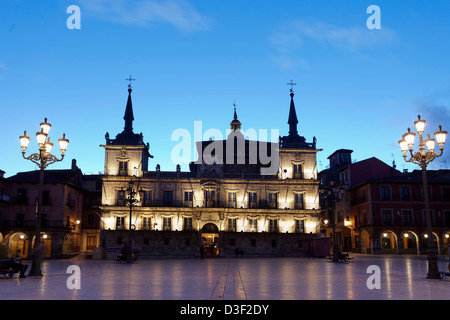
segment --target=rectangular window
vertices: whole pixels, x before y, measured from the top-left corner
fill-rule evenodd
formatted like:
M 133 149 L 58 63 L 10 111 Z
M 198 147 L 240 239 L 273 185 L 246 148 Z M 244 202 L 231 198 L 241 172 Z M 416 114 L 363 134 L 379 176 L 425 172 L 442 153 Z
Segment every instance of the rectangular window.
M 119 161 L 119 175 L 122 176 L 127 176 L 128 174 L 128 162 L 126 161 Z
M 303 220 L 295 220 L 295 232 L 298 233 L 304 233 L 305 231 L 305 221 Z
M 117 205 L 120 206 L 124 206 L 125 204 L 125 191 L 123 190 L 118 190 L 117 193 Z
M 185 191 L 184 194 L 184 206 L 190 206 L 190 208 L 193 204 L 193 192 L 191 191 Z
M 173 191 L 164 191 L 163 194 L 163 206 L 172 206 L 173 202 Z
M 17 204 L 28 204 L 27 190 L 25 189 L 18 189 L 17 198 Z
M 276 219 L 269 219 L 269 232 L 276 233 L 278 232 L 278 220 Z
M 294 206 L 295 204 L 295 209 L 304 209 L 304 206 L 303 193 L 295 193 L 294 196 L 294 201 L 295 199 Z
M 229 192 L 228 195 L 228 207 L 232 208 L 236 208 L 237 207 L 236 198 L 236 192 Z
M 191 202 L 193 201 L 193 192 L 191 191 L 185 191 L 184 194 L 184 201 Z
M 186 231 L 191 231 L 193 230 L 192 223 L 192 218 L 190 217 L 188 218 L 184 218 L 183 223 L 183 230 Z
M 43 190 L 42 197 L 42 201 L 43 205 L 49 205 L 51 204 L 50 199 L 50 190 Z
M 444 226 L 446 227 L 450 227 L 450 211 L 446 210 L 443 214 L 444 214 Z
M 277 208 L 278 206 L 278 202 L 277 193 L 269 193 L 268 196 L 268 202 L 269 208 Z
M 303 174 L 302 165 L 300 164 L 293 164 L 293 178 L 296 179 L 303 179 Z
M 163 231 L 171 231 L 172 229 L 172 225 L 171 221 L 172 221 L 171 217 L 164 217 L 163 220 Z
M 411 226 L 412 224 L 412 211 L 410 210 L 403 210 L 402 213 L 402 225 L 407 226 Z
M 236 232 L 236 225 L 237 219 L 235 218 L 229 218 L 228 221 L 228 231 L 232 232 Z
M 215 207 L 216 205 L 216 194 L 215 190 L 204 190 L 204 202 L 205 207 Z
M 400 189 L 401 195 L 401 199 L 402 201 L 406 201 L 410 200 L 410 196 L 409 187 L 404 186 L 406 187 L 401 187 Z
M 151 217 L 143 217 L 142 220 L 142 229 L 145 230 L 151 230 Z
M 383 200 L 390 200 L 390 188 L 387 186 L 381 186 L 380 189 L 380 199 Z
M 442 190 L 442 201 L 449 202 L 450 202 L 450 187 L 443 187 Z
M 257 193 L 255 192 L 250 192 L 248 193 L 249 199 L 248 197 L 249 204 L 249 208 L 256 208 L 258 207 L 257 202 Z
M 86 223 L 90 226 L 94 225 L 95 222 L 95 218 L 94 214 L 89 214 L 88 217 L 88 223 Z
M 143 201 L 142 205 L 145 206 L 152 206 L 153 204 L 153 192 L 150 190 L 143 190 L 142 193 L 142 201 Z
M 249 221 L 249 231 L 252 232 L 257 232 L 257 219 L 251 219 L 247 220 Z
M 125 226 L 125 217 L 121 216 L 123 217 L 116 217 L 116 229 L 119 230 L 123 230 Z
M 392 223 L 392 214 L 391 210 L 382 210 L 382 223 L 385 225 L 391 225 Z

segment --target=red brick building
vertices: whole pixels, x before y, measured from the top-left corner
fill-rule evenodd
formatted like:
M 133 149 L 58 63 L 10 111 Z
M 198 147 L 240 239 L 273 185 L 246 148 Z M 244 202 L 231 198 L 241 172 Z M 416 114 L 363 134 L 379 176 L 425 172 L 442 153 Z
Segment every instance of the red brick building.
M 337 151 L 330 156 L 330 168 L 318 173 L 325 188 L 330 187 L 332 180 L 334 189 L 342 191 L 336 196 L 330 212 L 334 212 L 336 239 L 340 250 L 348 252 L 383 254 L 425 254 L 428 236 L 426 228 L 422 179 L 421 170 L 403 173 L 375 158 L 368 159 L 351 164 L 351 150 L 342 149 Z M 448 254 L 448 247 L 450 235 L 450 170 L 428 170 L 428 179 L 433 230 L 433 237 L 437 243 L 438 254 Z M 332 214 L 325 218 L 331 222 L 325 226 L 326 233 L 331 236 Z
M 79 252 L 82 244 L 81 231 L 81 224 L 83 212 L 83 200 L 84 194 L 82 173 L 73 160 L 71 169 L 65 170 L 45 170 L 43 189 L 41 239 L 45 248 L 44 253 L 45 257 L 55 257 L 74 254 Z M 23 256 L 29 256 L 33 248 L 36 224 L 36 209 L 39 190 L 39 171 L 32 171 L 28 172 L 22 172 L 8 178 L 1 178 L 0 187 L 2 199 L 0 205 L 0 256 L 5 257 L 11 256 L 16 250 L 20 250 Z

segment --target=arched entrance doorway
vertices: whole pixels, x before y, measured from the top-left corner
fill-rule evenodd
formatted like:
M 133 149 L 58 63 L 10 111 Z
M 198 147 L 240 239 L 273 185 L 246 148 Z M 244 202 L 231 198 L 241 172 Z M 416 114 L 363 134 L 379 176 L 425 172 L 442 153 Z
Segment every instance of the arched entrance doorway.
M 418 254 L 417 245 L 418 241 L 417 240 L 417 235 L 412 232 L 408 231 L 403 233 L 402 246 L 402 253 L 405 254 Z
M 385 231 L 383 232 L 382 232 L 380 237 L 381 249 L 381 254 L 395 254 L 397 253 L 396 248 L 397 239 L 396 234 L 390 231 Z
M 429 235 L 427 233 L 423 233 L 421 237 L 422 243 L 422 254 L 427 254 L 428 246 L 428 240 Z M 436 234 L 432 233 L 432 239 L 434 243 L 434 246 L 437 251 L 436 253 L 439 254 L 439 242 L 437 237 Z
M 10 256 L 16 252 L 18 249 L 21 253 L 22 257 L 24 257 L 28 256 L 28 250 L 29 242 L 27 237 L 25 233 L 21 232 L 16 232 L 9 237 L 9 244 L 8 248 L 9 254 Z
M 219 237 L 219 232 L 218 228 L 215 224 L 211 223 L 206 223 L 201 230 L 202 234 L 201 233 L 203 247 L 205 255 L 214 256 L 218 255 L 219 253 L 218 241 Z

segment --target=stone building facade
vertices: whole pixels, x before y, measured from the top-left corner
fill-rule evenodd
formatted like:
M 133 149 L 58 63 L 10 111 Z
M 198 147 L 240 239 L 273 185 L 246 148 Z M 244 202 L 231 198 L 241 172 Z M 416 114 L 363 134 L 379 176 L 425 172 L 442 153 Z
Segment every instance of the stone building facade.
M 297 119 L 292 89 L 288 121 L 290 134 L 279 138 L 279 142 L 263 142 L 244 138 L 235 108 L 229 135 L 225 140 L 196 142 L 200 160 L 191 163 L 189 171 L 183 173 L 178 165 L 176 171 L 161 171 L 158 164 L 155 171 L 148 170 L 152 157 L 142 134 L 135 134 L 133 130 L 133 110 L 130 86 L 124 118 L 125 129 L 112 140 L 107 132 L 105 144 L 101 145 L 105 150 L 105 173 L 102 178 L 101 221 L 100 245 L 103 258 L 114 258 L 123 246 L 130 246 L 140 257 L 169 256 L 197 256 L 201 254 L 225 256 L 234 255 L 236 249 L 243 250 L 246 255 L 284 255 L 295 256 L 308 254 L 315 238 L 320 236 L 320 215 L 316 161 L 316 153 L 322 150 L 316 148 L 316 138 L 311 143 L 297 133 Z

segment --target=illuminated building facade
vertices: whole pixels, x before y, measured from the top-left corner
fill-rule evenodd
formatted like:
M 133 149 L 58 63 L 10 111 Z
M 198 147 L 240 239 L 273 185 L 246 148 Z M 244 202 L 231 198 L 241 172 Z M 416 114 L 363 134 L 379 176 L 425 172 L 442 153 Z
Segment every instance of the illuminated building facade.
M 175 171 L 161 171 L 157 165 L 151 163 L 152 156 L 149 151 L 149 144 L 144 142 L 143 135 L 133 133 L 133 110 L 131 96 L 132 90 L 130 86 L 124 118 L 125 129 L 112 140 L 106 133 L 105 151 L 105 170 L 103 178 L 101 207 L 101 246 L 104 258 L 113 258 L 128 241 L 132 234 L 132 249 L 142 257 L 165 256 L 199 256 L 202 251 L 207 255 L 233 256 L 236 249 L 243 250 L 245 255 L 306 255 L 310 249 L 311 240 L 320 236 L 320 215 L 316 158 L 317 150 L 315 137 L 310 143 L 297 132 L 297 119 L 292 88 L 288 123 L 290 134 L 279 138 L 278 142 L 263 142 L 244 138 L 235 108 L 229 134 L 225 140 L 196 142 L 199 160 L 190 164 L 189 171 L 183 173 L 178 165 Z M 130 208 L 129 201 L 130 182 L 132 182 L 136 204 Z M 154 171 L 147 170 L 149 166 L 156 166 Z

